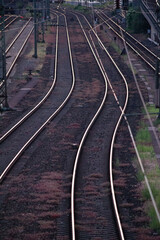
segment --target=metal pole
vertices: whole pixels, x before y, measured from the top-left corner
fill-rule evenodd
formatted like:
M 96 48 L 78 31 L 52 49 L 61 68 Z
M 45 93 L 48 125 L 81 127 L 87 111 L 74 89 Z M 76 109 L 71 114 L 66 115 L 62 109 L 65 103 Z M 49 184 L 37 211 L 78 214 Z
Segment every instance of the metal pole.
M 45 21 L 46 25 L 45 23 L 46 29 L 47 31 L 47 1 L 49 0 L 45 0 Z
M 159 71 L 159 62 L 160 64 L 159 60 L 160 61 L 158 57 L 156 64 L 156 82 L 155 86 L 156 92 L 157 101 L 156 104 L 159 109 L 159 113 L 157 118 L 160 119 L 160 89 L 159 74 L 160 74 Z M 159 26 L 160 23 L 160 6 L 159 4 L 157 4 L 158 8 L 157 6 L 157 22 Z M 156 1 L 157 3 L 158 3 L 158 1 Z M 158 48 L 159 50 L 159 47 Z
M 0 36 L 1 47 L 0 45 L 1 49 L 0 53 L 1 55 L 1 60 L 2 72 L 0 77 L 1 81 L 0 98 L 0 108 L 4 109 L 5 108 L 9 108 L 8 102 L 7 99 L 7 87 L 6 70 L 6 56 L 5 52 L 6 48 L 5 41 L 5 34 L 4 27 L 5 29 L 4 18 L 4 1 L 2 0 L 0 0 L 0 4 L 2 13 L 1 20 L 0 30 L 1 38 Z
M 45 32 L 44 27 L 45 11 L 45 4 L 44 0 L 42 0 L 42 42 L 44 43 L 45 42 L 44 37 L 44 30 Z
M 36 0 L 34 0 L 34 7 L 33 5 L 34 9 L 34 53 L 33 57 L 37 58 L 37 17 L 36 4 Z
M 50 0 L 48 0 L 48 17 L 50 20 Z

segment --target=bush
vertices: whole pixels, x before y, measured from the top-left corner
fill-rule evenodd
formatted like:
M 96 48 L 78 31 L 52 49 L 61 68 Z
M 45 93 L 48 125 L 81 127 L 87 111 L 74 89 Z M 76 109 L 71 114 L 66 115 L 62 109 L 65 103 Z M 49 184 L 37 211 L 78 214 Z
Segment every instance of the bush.
M 141 12 L 142 11 L 138 8 L 130 8 L 127 14 L 127 26 L 128 30 L 129 30 L 133 33 L 145 33 L 148 31 L 146 30 L 150 28 L 150 27 L 147 21 Z

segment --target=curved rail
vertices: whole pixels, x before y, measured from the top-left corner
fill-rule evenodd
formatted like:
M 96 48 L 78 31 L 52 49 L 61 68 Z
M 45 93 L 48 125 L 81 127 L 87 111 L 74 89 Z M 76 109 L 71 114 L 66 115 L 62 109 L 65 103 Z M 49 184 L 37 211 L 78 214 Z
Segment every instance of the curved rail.
M 140 54 L 129 42 L 125 39 L 127 45 L 141 58 L 151 69 L 155 71 L 155 67 Z M 104 18 L 97 14 L 100 18 L 101 17 L 105 24 L 108 25 L 109 28 L 121 39 L 122 39 L 123 42 L 124 40 L 124 38 L 108 23 L 108 20 L 114 21 L 110 19 L 106 20 Z M 155 55 L 156 56 L 154 56 L 154 52 L 153 54 L 151 51 L 146 48 L 146 51 L 147 49 L 149 53 L 152 53 L 152 55 L 157 59 L 159 58 Z M 122 28 L 118 25 L 118 26 L 120 29 Z M 138 42 L 137 39 L 136 42 Z M 147 58 L 149 58 L 148 55 Z M 143 46 L 142 43 L 141 45 Z
M 120 70 L 117 65 L 114 61 L 109 53 L 106 49 L 104 45 L 86 18 L 81 14 L 79 15 L 81 15 L 85 18 L 88 23 L 89 27 L 90 25 L 91 30 L 88 31 L 90 31 L 92 30 L 94 34 L 110 59 L 115 66 L 119 73 L 123 79 L 126 87 L 126 96 L 125 103 L 123 107 L 123 108 L 119 105 L 119 101 L 117 96 L 116 95 L 111 83 L 103 66 L 103 70 L 106 77 L 107 75 L 107 81 L 109 85 L 111 88 L 112 92 L 119 107 L 121 112 L 121 114 L 116 126 L 113 136 L 112 141 L 112 145 L 114 142 L 115 136 L 119 125 L 121 121 L 127 106 L 129 96 L 128 85 L 126 80 L 124 76 Z M 115 212 L 119 228 L 120 235 L 122 240 L 124 240 L 125 239 L 121 223 L 117 205 L 114 188 L 112 172 L 112 157 L 113 149 L 111 149 L 110 158 L 110 172 L 111 190 L 112 196 Z M 75 238 L 75 236 L 73 236 L 73 232 L 75 235 L 75 233 L 72 229 L 72 236 L 74 240 Z M 72 200 L 73 202 L 73 207 L 72 207 L 74 210 L 74 196 Z M 72 227 L 74 227 L 76 223 L 72 223 Z M 76 154 L 80 155 L 80 149 L 79 152 Z M 74 221 L 74 214 L 72 217 Z M 76 167 L 77 169 L 77 162 L 75 168 Z M 85 139 L 84 137 L 83 141 L 83 143 Z M 75 183 L 75 178 L 74 180 L 74 185 Z M 78 159 L 75 159 L 77 160 L 78 163 Z M 75 171 L 76 173 L 76 168 Z M 101 63 L 101 60 L 100 61 Z M 77 157 L 78 158 L 78 155 Z
M 48 97 L 53 89 L 55 84 L 54 80 L 51 86 L 49 91 L 36 106 L 32 109 L 22 118 L 13 126 L 2 136 L 0 138 L 0 143 L 4 141 L 7 137 L 8 136 L 14 131 L 15 131 L 17 127 L 18 127 L 29 117 L 41 106 Z M 33 29 L 32 27 L 31 31 L 30 31 L 28 36 L 22 46 L 12 64 L 6 75 L 8 77 L 16 62 L 23 49 L 33 30 Z
M 6 74 L 7 79 L 8 78 L 17 60 L 25 46 L 29 38 L 32 33 L 33 29 L 33 26 L 27 37 L 23 43 L 19 51 L 11 65 Z M 10 45 L 6 50 L 5 53 L 7 53 L 11 48 L 21 34 L 24 30 L 30 21 L 32 19 L 30 19 L 19 33 Z M 4 80 L 0 83 L 0 87 L 4 84 Z M 0 141 L 1 143 L 1 139 Z
M 75 200 L 74 201 L 75 188 L 75 184 L 76 174 L 78 162 L 82 148 L 82 147 L 89 132 L 89 131 L 93 125 L 103 107 L 105 103 L 107 95 L 108 90 L 107 85 L 107 80 L 99 60 L 93 49 L 84 29 L 77 15 L 76 16 L 79 23 L 91 50 L 96 61 L 99 67 L 103 77 L 105 81 L 105 87 L 106 85 L 105 91 L 102 102 L 101 103 L 96 113 L 87 127 L 84 133 L 80 142 L 78 150 L 76 156 L 73 168 L 72 180 L 71 187 L 71 215 L 72 233 L 72 240 L 76 240 L 75 227 L 75 208 L 74 204 Z
M 110 161 L 109 165 L 110 169 L 110 180 L 112 197 L 115 211 L 116 217 L 118 223 L 120 235 L 122 240 L 126 240 L 125 239 L 124 235 L 120 218 L 117 205 L 115 193 L 114 189 L 113 176 L 112 166 L 113 156 L 113 148 L 116 135 L 117 131 L 123 116 L 124 116 L 126 108 L 128 103 L 129 95 L 128 84 L 125 77 L 124 76 L 115 62 L 112 57 L 109 53 L 93 28 L 91 29 L 98 40 L 98 42 L 99 42 L 106 53 L 116 68 L 121 76 L 125 84 L 126 90 L 126 96 L 125 103 L 123 107 L 123 108 L 120 106 L 118 98 L 116 95 L 116 94 L 109 79 L 108 80 L 109 85 L 111 89 L 115 99 L 119 107 L 121 114 L 115 128 L 112 139 L 111 143 L 110 154 Z
M 160 217 L 156 203 L 150 187 L 147 176 L 145 174 L 144 168 L 138 152 L 133 135 L 127 118 L 124 114 L 124 118 L 126 122 L 129 132 L 134 148 L 143 174 L 144 174 L 144 178 L 149 192 L 153 205 L 154 208 L 157 216 L 158 221 L 160 222 Z M 153 128 L 153 125 L 150 118 L 147 110 L 141 93 L 135 76 L 131 62 L 128 51 L 126 44 L 126 42 L 123 37 L 123 39 L 125 48 L 129 59 L 129 64 L 130 62 L 131 69 L 133 73 L 133 77 L 134 77 L 137 88 L 142 102 L 146 113 L 150 124 Z M 110 162 L 112 162 L 113 149 L 113 145 L 116 134 L 117 133 L 114 133 L 113 138 L 112 147 L 111 151 Z M 158 146 L 160 146 L 160 144 L 157 135 L 155 131 L 153 131 L 155 138 L 157 142 Z M 110 172 L 112 172 L 112 165 L 110 165 Z M 114 191 L 114 186 L 112 186 L 112 191 Z M 122 36 L 123 34 L 123 33 L 121 29 L 120 28 Z M 111 177 L 113 178 L 112 174 Z M 113 200 L 116 201 L 116 199 Z M 123 114 L 122 110 L 121 111 Z
M 31 20 L 33 18 L 29 18 L 29 20 L 27 22 L 20 31 L 12 42 L 8 47 L 5 52 L 6 54 L 8 52 L 18 38 L 24 30 Z
M 24 152 L 36 138 L 42 132 L 46 126 L 62 109 L 65 105 L 69 99 L 73 91 L 75 84 L 75 78 L 73 62 L 72 58 L 72 54 L 71 49 L 69 36 L 67 22 L 65 17 L 66 28 L 67 36 L 67 40 L 69 52 L 70 61 L 71 65 L 72 75 L 72 85 L 70 90 L 66 98 L 65 99 L 54 113 L 44 122 L 41 126 L 32 136 L 19 151 L 16 155 L 11 161 L 0 176 L 0 181 L 1 183 L 9 171 L 15 163 Z M 56 80 L 57 74 L 57 67 L 58 49 L 58 23 L 57 26 L 57 31 L 56 44 L 56 53 L 55 68 L 54 81 L 53 85 L 54 85 Z M 50 88 L 48 95 L 50 94 L 51 90 Z
M 18 17 L 19 16 L 14 16 L 16 17 L 3 28 L 5 29 L 13 23 Z M 12 17 L 12 16 L 11 15 L 11 17 Z
M 156 3 L 159 8 L 160 6 L 160 2 L 157 0 L 156 1 Z
M 7 79 L 8 78 L 17 60 L 25 46 L 30 36 L 31 35 L 34 28 L 33 26 L 29 33 L 23 44 L 15 58 L 11 65 L 6 74 Z
M 106 18 L 107 16 L 107 19 L 113 22 L 113 24 L 115 24 L 118 28 L 122 30 L 122 32 L 126 34 L 130 37 L 137 43 L 140 45 L 153 56 L 156 58 L 160 58 L 149 49 L 134 37 L 119 25 L 114 21 L 113 20 L 112 18 L 109 18 L 104 12 L 100 11 Z

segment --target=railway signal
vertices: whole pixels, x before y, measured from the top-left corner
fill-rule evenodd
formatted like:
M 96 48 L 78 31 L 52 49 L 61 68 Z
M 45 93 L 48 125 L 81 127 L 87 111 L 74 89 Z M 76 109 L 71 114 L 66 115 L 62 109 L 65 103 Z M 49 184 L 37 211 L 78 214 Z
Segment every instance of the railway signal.
M 114 3 L 115 9 L 120 9 L 120 4 L 121 6 L 120 1 L 121 0 L 114 0 Z

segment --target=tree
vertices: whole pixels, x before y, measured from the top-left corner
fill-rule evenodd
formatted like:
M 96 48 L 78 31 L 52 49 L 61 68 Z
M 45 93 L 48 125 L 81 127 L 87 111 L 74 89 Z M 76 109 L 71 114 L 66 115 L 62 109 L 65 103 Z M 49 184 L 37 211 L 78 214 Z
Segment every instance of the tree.
M 129 30 L 134 33 L 143 33 L 141 32 L 145 33 L 148 31 L 146 30 L 150 28 L 148 23 L 147 21 L 141 12 L 140 8 L 134 8 L 136 9 L 130 8 L 128 12 L 127 13 L 127 26 L 128 30 Z

